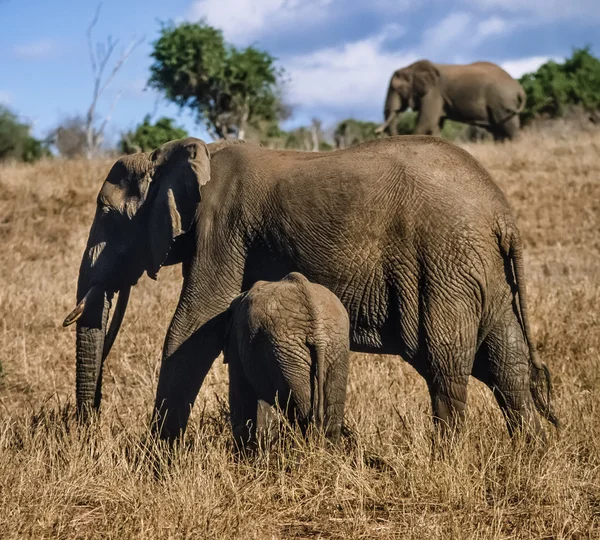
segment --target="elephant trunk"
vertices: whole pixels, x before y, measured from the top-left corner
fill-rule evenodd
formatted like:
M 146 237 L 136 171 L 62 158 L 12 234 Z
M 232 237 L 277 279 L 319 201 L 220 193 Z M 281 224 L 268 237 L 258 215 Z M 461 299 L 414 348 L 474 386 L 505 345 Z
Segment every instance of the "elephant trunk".
M 99 287 L 94 287 L 86 294 L 85 303 L 80 318 L 77 322 L 76 341 L 76 395 L 77 413 L 80 420 L 87 422 L 93 410 L 98 409 L 100 404 L 103 355 L 110 304 L 107 294 Z
M 78 417 L 86 423 L 92 413 L 100 408 L 103 364 L 116 338 L 126 310 L 131 287 L 128 285 L 121 288 L 113 317 L 107 332 L 112 292 L 91 276 L 101 273 L 97 267 L 93 269 L 90 258 L 84 256 L 80 270 L 77 294 L 78 305 L 66 318 L 63 325 L 68 326 L 77 320 L 76 343 L 76 400 Z

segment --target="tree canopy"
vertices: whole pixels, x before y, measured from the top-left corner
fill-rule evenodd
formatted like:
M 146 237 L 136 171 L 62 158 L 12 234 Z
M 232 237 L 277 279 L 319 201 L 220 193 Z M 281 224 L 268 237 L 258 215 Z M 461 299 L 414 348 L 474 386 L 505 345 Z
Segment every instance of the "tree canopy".
M 188 107 L 195 112 L 199 121 L 203 122 L 211 135 L 216 138 L 243 137 L 248 126 L 263 121 L 278 120 L 283 114 L 279 90 L 279 83 L 284 71 L 277 67 L 273 56 L 252 46 L 240 49 L 226 43 L 220 30 L 216 29 L 202 21 L 196 24 L 188 23 L 163 25 L 151 55 L 154 60 L 148 85 L 159 91 L 169 100 L 182 107 Z
M 150 115 L 146 115 L 142 123 L 137 126 L 135 130 L 127 132 L 123 134 L 119 143 L 119 150 L 124 153 L 129 154 L 142 151 L 143 152 L 151 151 L 172 140 L 187 137 L 188 133 L 184 128 L 174 125 L 174 120 L 167 117 L 162 117 L 152 124 Z

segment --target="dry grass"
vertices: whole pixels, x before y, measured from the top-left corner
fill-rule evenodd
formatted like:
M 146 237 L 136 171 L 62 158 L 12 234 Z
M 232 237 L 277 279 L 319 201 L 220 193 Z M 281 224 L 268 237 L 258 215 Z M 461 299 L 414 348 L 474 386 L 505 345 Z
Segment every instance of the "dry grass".
M 359 437 L 343 451 L 328 452 L 300 441 L 251 462 L 237 463 L 230 450 L 228 425 L 218 398 L 226 397 L 227 376 L 222 363 L 216 363 L 199 396 L 188 434 L 189 448 L 179 454 L 165 478 L 155 479 L 140 451 L 154 395 L 161 344 L 180 289 L 177 269 L 164 269 L 157 284 L 145 278 L 134 291 L 121 335 L 107 363 L 102 422 L 97 429 L 82 433 L 73 424 L 69 404 L 74 392 L 74 333 L 59 327 L 63 317 L 72 308 L 78 264 L 93 213 L 95 196 L 110 163 L 59 162 L 0 167 L 0 243 L 4 257 L 0 265 L 0 362 L 5 372 L 0 382 L 0 533 L 3 538 L 141 537 L 146 538 L 596 538 L 600 537 L 600 318 L 600 134 L 596 132 L 560 138 L 533 134 L 518 144 L 467 146 L 480 159 L 509 196 L 526 242 L 527 276 L 536 344 L 554 374 L 557 407 L 564 425 L 560 438 L 553 434 L 546 450 L 533 452 L 508 439 L 500 414 L 489 392 L 474 380 L 470 388 L 468 431 L 452 457 L 431 460 L 429 404 L 425 383 L 405 364 L 393 357 L 355 355 L 352 362 L 347 415 Z

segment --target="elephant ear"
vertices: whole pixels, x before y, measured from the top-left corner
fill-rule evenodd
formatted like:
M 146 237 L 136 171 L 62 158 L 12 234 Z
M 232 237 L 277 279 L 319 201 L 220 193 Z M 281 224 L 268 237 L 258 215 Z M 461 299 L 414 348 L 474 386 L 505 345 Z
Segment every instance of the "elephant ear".
M 413 64 L 412 68 L 413 74 L 413 90 L 416 95 L 422 96 L 428 93 L 433 88 L 439 85 L 441 74 L 437 67 L 431 62 L 427 60 L 422 60 Z
M 210 159 L 208 147 L 203 141 L 193 138 L 188 138 L 169 142 L 153 152 L 150 157 L 154 165 L 154 171 L 152 183 L 156 185 L 148 222 L 149 246 L 150 254 L 147 270 L 148 275 L 154 279 L 160 268 L 164 263 L 175 239 L 190 230 L 193 224 L 201 197 L 200 187 L 210 181 Z

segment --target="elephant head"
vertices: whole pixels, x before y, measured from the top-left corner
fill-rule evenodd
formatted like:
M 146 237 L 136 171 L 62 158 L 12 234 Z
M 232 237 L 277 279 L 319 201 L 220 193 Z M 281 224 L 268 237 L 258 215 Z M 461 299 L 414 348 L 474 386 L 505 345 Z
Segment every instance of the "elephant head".
M 201 196 L 200 187 L 210 180 L 210 157 L 207 145 L 199 139 L 187 138 L 169 142 L 151 153 L 140 153 L 119 159 L 111 169 L 98 195 L 96 211 L 80 266 L 77 290 L 77 307 L 65 318 L 64 327 L 77 321 L 76 342 L 76 390 L 77 412 L 80 419 L 87 420 L 91 412 L 99 408 L 101 397 L 102 365 L 116 337 L 125 312 L 131 286 L 136 284 L 145 270 L 154 280 L 161 266 L 179 261 L 166 261 L 175 240 L 192 228 Z M 108 332 L 107 326 L 112 296 L 118 292 L 119 297 Z
M 377 134 L 385 131 L 392 135 L 397 135 L 398 131 L 396 119 L 398 113 L 410 108 L 414 110 L 418 110 L 421 98 L 431 90 L 439 87 L 441 74 L 437 67 L 428 60 L 420 60 L 404 68 L 397 70 L 391 77 L 384 107 L 384 116 L 385 122 L 376 129 Z

